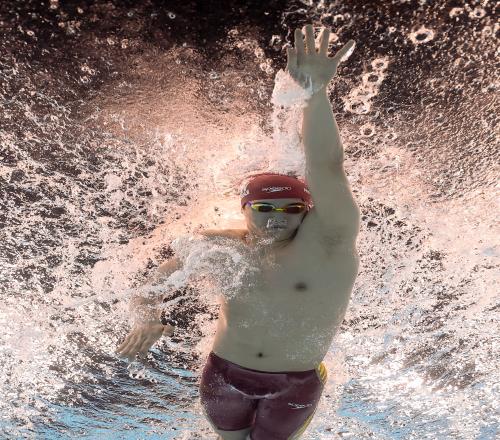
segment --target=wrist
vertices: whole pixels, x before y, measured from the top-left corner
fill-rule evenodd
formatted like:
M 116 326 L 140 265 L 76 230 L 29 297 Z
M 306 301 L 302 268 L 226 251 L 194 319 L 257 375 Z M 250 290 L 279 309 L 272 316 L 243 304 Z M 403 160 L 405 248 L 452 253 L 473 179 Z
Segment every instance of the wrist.
M 325 85 L 318 90 L 311 95 L 306 101 L 306 108 L 309 107 L 314 107 L 319 105 L 324 104 L 325 101 L 329 103 L 329 99 Z

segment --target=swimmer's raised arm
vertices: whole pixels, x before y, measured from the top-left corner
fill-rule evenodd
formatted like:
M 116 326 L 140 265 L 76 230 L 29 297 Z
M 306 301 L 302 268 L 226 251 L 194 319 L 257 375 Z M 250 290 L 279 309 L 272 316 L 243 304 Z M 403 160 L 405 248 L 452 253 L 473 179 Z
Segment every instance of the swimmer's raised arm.
M 326 234 L 332 234 L 341 241 L 351 242 L 356 236 L 359 230 L 359 209 L 351 193 L 349 183 L 343 167 L 344 153 L 338 127 L 330 103 L 327 92 L 327 86 L 336 73 L 337 67 L 344 57 L 350 54 L 354 48 L 355 42 L 351 39 L 332 57 L 328 57 L 329 29 L 324 28 L 320 37 L 319 50 L 316 50 L 313 26 L 308 24 L 305 28 L 305 40 L 301 29 L 295 29 L 295 48 L 287 48 L 288 60 L 287 69 L 291 76 L 305 88 L 312 89 L 313 93 L 303 110 L 302 135 L 306 160 L 306 177 L 314 202 L 314 214 L 318 219 Z
M 131 313 L 137 316 L 137 321 L 134 326 L 121 345 L 117 348 L 116 352 L 119 356 L 128 358 L 129 361 L 133 361 L 137 353 L 144 358 L 151 346 L 159 339 L 163 336 L 172 336 L 175 326 L 162 324 L 160 304 L 163 300 L 163 295 L 151 295 L 145 296 L 140 287 L 153 284 L 170 275 L 174 272 L 182 267 L 182 262 L 178 259 L 173 257 L 158 267 L 154 275 L 150 278 L 138 288 L 138 293 L 133 296 L 130 302 L 129 309 Z

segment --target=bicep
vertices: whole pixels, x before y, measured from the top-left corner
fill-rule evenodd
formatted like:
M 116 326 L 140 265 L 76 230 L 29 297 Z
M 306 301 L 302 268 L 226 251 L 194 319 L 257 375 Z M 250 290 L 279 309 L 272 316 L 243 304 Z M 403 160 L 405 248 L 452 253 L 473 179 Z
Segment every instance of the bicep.
M 163 263 L 156 269 L 154 273 L 150 276 L 138 286 L 137 291 L 132 298 L 132 304 L 137 305 L 153 304 L 161 300 L 162 295 L 158 291 L 157 283 L 161 281 L 161 279 L 169 276 L 177 270 L 182 267 L 182 263 L 177 257 L 172 257 Z
M 171 275 L 174 272 L 182 267 L 182 262 L 177 257 L 173 257 L 168 260 L 160 265 L 157 270 L 156 273 L 158 277 L 163 277 Z
M 359 231 L 360 223 L 360 210 L 353 196 L 348 179 L 342 169 L 335 172 L 324 173 L 321 177 L 321 184 L 311 188 L 314 206 L 308 214 L 315 218 L 318 225 L 325 235 L 335 237 L 340 240 L 350 240 L 356 237 Z

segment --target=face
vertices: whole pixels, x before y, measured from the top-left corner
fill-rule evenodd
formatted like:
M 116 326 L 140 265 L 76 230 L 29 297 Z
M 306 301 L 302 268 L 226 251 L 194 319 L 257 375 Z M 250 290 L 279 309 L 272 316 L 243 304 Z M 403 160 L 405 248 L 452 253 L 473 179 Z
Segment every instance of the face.
M 246 220 L 248 230 L 253 234 L 260 237 L 270 239 L 273 241 L 281 241 L 290 238 L 303 221 L 307 211 L 296 214 L 292 214 L 276 211 L 264 212 L 260 212 L 253 209 L 247 204 L 242 210 Z M 281 199 L 261 199 L 251 201 L 256 202 L 271 204 L 278 208 L 282 208 L 288 205 L 298 203 L 304 204 L 303 200 L 298 198 L 283 198 Z

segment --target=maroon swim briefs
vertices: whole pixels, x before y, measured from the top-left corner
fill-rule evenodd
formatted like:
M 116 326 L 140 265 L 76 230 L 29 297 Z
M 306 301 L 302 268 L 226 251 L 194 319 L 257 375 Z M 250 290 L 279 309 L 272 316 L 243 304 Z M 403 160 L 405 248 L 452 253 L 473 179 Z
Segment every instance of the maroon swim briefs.
M 251 440 L 290 440 L 299 438 L 312 419 L 327 379 L 327 371 L 322 361 L 316 369 L 299 372 L 266 372 L 245 368 L 224 359 L 211 352 L 201 376 L 200 395 L 203 410 L 209 421 L 216 429 L 226 431 L 236 431 L 252 427 L 250 435 Z

